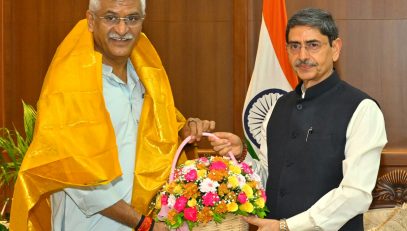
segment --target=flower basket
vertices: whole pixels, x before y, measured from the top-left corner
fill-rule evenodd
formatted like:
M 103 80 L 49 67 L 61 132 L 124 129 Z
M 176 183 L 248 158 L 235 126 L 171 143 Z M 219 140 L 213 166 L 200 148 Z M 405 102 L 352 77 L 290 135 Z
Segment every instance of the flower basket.
M 154 207 L 154 214 L 156 220 L 165 222 L 170 229 L 177 230 L 230 230 L 234 231 L 239 230 L 248 230 L 248 224 L 241 219 L 239 215 L 247 216 L 254 215 L 263 218 L 266 214 L 265 200 L 266 200 L 265 192 L 260 182 L 260 178 L 251 168 L 249 164 L 243 162 L 239 164 L 235 159 L 232 153 L 229 153 L 229 157 L 212 156 L 207 158 L 203 157 L 193 160 L 188 160 L 177 168 L 175 167 L 179 156 L 183 148 L 189 142 L 190 136 L 181 143 L 177 151 L 173 161 L 171 172 L 168 183 L 166 183 L 157 195 Z M 215 136 L 212 134 L 208 133 L 204 133 L 203 136 Z

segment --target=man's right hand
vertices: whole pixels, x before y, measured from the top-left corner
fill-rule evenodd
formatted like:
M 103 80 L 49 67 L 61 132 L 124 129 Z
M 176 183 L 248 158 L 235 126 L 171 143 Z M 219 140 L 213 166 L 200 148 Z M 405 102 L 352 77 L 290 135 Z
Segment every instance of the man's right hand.
M 239 158 L 241 154 L 243 149 L 243 145 L 241 140 L 240 137 L 232 133 L 224 132 L 215 132 L 217 133 L 212 133 L 220 139 L 216 139 L 215 137 L 208 137 L 208 139 L 213 147 L 213 150 L 224 156 L 228 154 L 230 151 L 234 154 L 237 159 Z

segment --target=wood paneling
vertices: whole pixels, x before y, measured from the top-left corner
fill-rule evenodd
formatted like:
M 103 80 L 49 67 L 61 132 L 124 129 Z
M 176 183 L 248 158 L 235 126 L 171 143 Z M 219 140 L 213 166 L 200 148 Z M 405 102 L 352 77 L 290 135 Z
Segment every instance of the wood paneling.
M 4 127 L 5 123 L 4 118 L 5 120 L 4 100 L 5 100 L 4 89 L 4 40 L 3 35 L 4 37 L 4 15 L 3 11 L 4 0 L 1 0 L 0 3 L 0 53 L 0 127 Z
M 325 9 L 332 13 L 337 22 L 340 36 L 343 40 L 343 47 L 341 56 L 336 66 L 343 79 L 366 92 L 379 102 L 385 117 L 387 134 L 389 142 L 386 147 L 387 151 L 402 149 L 407 155 L 407 121 L 405 117 L 407 110 L 407 81 L 403 74 L 407 72 L 407 48 L 404 44 L 407 36 L 407 1 L 401 0 L 395 0 L 390 4 L 384 1 L 373 1 L 367 0 L 359 1 L 345 0 L 341 1 L 321 0 L 304 0 L 302 1 L 287 1 L 287 13 L 290 17 L 295 11 L 305 7 L 317 7 Z
M 176 0 L 172 1 L 162 0 L 148 0 L 147 15 L 144 25 L 143 30 L 155 46 L 162 60 L 170 79 L 176 105 L 186 117 L 197 117 L 216 121 L 218 130 L 231 130 L 233 125 L 233 75 L 233 57 L 233 1 L 199 0 Z
M 44 78 L 49 64 L 58 45 L 79 19 L 84 18 L 88 3 L 87 1 L 79 0 L 38 0 L 34 1 L 26 0 L 1 0 L 0 13 L 0 99 L 0 128 L 5 126 L 11 129 L 15 126 L 19 131 L 23 131 L 22 104 L 22 100 L 34 106 L 38 99 L 42 84 Z M 0 207 L 6 198 L 12 196 L 12 189 L 8 188 L 0 188 Z M 10 210 L 8 206 L 6 211 Z
M 253 67 L 257 48 L 258 30 L 261 19 L 261 10 L 262 0 L 232 1 L 199 0 L 195 1 L 181 0 L 168 1 L 162 0 L 149 0 L 147 7 L 147 17 L 144 30 L 156 47 L 171 80 L 176 104 L 185 115 L 217 120 L 217 130 L 233 131 L 241 135 L 240 117 L 244 98 Z M 389 140 L 388 148 L 407 148 L 407 120 L 403 119 L 407 109 L 407 84 L 403 75 L 406 71 L 407 48 L 404 44 L 404 39 L 407 35 L 407 1 L 396 0 L 389 4 L 379 1 L 357 1 L 305 0 L 303 1 L 287 1 L 287 12 L 290 17 L 298 9 L 311 6 L 324 8 L 332 12 L 337 21 L 344 44 L 343 51 L 337 66 L 342 78 L 372 95 L 380 104 L 384 112 Z M 9 127 L 13 124 L 20 128 L 22 124 L 22 114 L 21 99 L 35 105 L 38 98 L 43 78 L 56 47 L 77 21 L 82 18 L 87 7 L 87 1 L 41 0 L 37 1 L 21 0 L 23 1 L 1 0 L 0 55 L 0 123 Z
M 234 52 L 233 61 L 233 93 L 234 97 L 233 108 L 235 113 L 233 123 L 233 130 L 236 134 L 243 135 L 242 125 L 242 121 L 239 117 L 242 113 L 244 102 L 245 96 L 247 91 L 247 87 L 250 81 L 249 68 L 249 57 L 248 53 L 249 49 L 249 43 L 248 39 L 249 29 L 249 2 L 245 0 L 234 0 L 234 6 L 233 11 L 234 19 L 233 30 L 234 28 L 233 41 Z
M 4 114 L 5 126 L 12 128 L 14 124 L 18 129 L 22 129 L 22 106 L 21 99 L 30 104 L 35 105 L 38 99 L 42 84 L 43 79 L 45 75 L 49 64 L 58 45 L 79 19 L 84 18 L 88 3 L 87 1 L 77 0 L 68 1 L 62 0 L 39 0 L 35 1 L 25 0 L 18 1 L 8 0 L 3 0 L 4 19 L 3 23 L 4 27 L 3 53 L 4 55 L 4 83 Z

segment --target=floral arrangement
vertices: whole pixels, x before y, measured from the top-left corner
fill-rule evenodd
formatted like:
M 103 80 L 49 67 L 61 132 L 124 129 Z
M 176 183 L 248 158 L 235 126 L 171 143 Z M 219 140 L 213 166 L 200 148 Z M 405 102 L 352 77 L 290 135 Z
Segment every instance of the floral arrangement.
M 227 157 L 218 157 L 212 156 L 187 161 L 176 169 L 174 173 L 174 180 L 164 185 L 162 189 L 158 194 L 155 201 L 155 210 L 156 220 L 163 221 L 172 229 L 191 230 L 200 223 L 204 224 L 213 221 L 220 224 L 225 217 L 229 213 L 246 216 L 251 214 L 263 218 L 268 211 L 265 205 L 266 197 L 265 192 L 260 182 L 260 177 L 252 170 L 251 166 L 244 162 L 239 164 L 235 163 Z

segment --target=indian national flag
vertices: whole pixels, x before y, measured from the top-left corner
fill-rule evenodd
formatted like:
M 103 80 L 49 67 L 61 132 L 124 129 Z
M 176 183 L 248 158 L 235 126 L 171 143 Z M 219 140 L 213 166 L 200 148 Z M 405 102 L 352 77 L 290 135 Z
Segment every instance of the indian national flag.
M 253 158 L 256 158 L 259 153 L 260 141 L 260 131 L 262 123 L 265 119 L 266 115 L 275 103 L 278 98 L 294 88 L 298 82 L 297 78 L 291 68 L 289 63 L 285 45 L 285 29 L 287 22 L 287 18 L 285 4 L 285 0 L 263 0 L 263 14 L 255 65 L 248 91 L 246 96 L 243 113 L 243 128 L 249 151 Z

